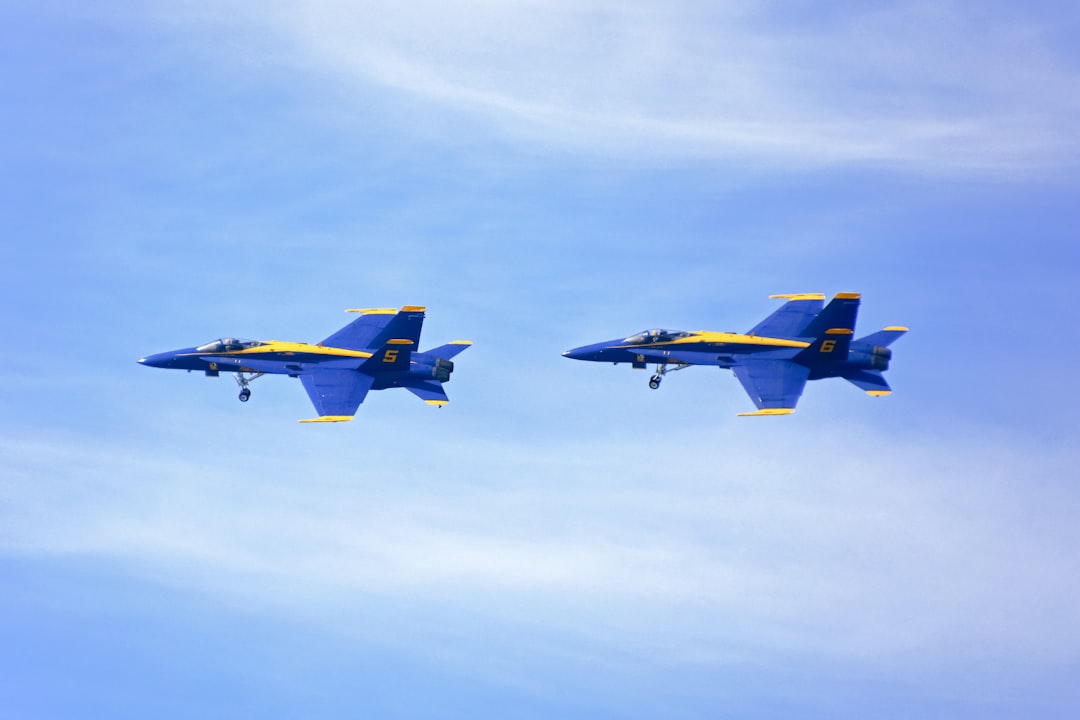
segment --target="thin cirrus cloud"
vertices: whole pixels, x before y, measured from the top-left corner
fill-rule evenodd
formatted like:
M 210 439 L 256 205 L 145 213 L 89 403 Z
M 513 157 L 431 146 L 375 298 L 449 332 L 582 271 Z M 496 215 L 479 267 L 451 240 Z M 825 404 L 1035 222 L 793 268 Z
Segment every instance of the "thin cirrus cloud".
M 36 463 L 45 446 L 24 441 L 4 445 L 12 464 L 1 543 L 7 554 L 110 558 L 157 582 L 291 616 L 320 616 L 319 609 L 375 600 L 442 606 L 439 622 L 453 627 L 477 611 L 519 630 L 547 628 L 568 645 L 601 634 L 612 654 L 660 643 L 664 652 L 690 656 L 705 652 L 826 654 L 837 659 L 875 656 L 881 668 L 910 652 L 940 650 L 949 657 L 985 651 L 1069 656 L 1067 638 L 1080 621 L 1073 609 L 1076 584 L 1064 581 L 1076 557 L 1069 505 L 1053 487 L 1032 482 L 1019 498 L 1015 478 L 1058 477 L 1063 459 L 1048 456 L 1033 465 L 1028 452 L 976 452 L 981 443 L 961 440 L 954 447 L 912 438 L 913 447 L 852 435 L 890 461 L 875 468 L 856 458 L 792 475 L 796 457 L 841 457 L 844 443 L 823 432 L 762 458 L 759 447 L 726 450 L 720 472 L 717 457 L 683 457 L 662 438 L 649 448 L 560 448 L 580 454 L 598 453 L 620 488 L 609 487 L 588 464 L 543 483 L 475 484 L 464 469 L 436 474 L 433 487 L 416 480 L 391 491 L 344 468 L 323 468 L 325 475 L 349 480 L 316 487 L 271 480 L 269 466 L 295 474 L 275 459 L 237 458 L 255 480 L 247 480 L 229 467 L 154 461 L 119 448 L 54 450 L 48 470 Z M 542 456 L 492 444 L 485 447 L 485 474 L 497 475 L 524 464 L 543 465 Z M 962 466 L 976 484 L 940 478 L 941 470 Z M 667 457 L 661 485 L 649 458 Z M 152 484 L 131 482 L 135 476 L 155 478 Z
M 811 166 L 858 163 L 926 171 L 1036 171 L 1075 163 L 1078 151 L 1072 128 L 1079 80 L 1047 20 L 1010 7 L 915 3 L 794 17 L 784 8 L 684 3 L 659 6 L 617 3 L 469 3 L 452 7 L 425 2 L 396 6 L 326 1 L 298 5 L 231 4 L 228 11 L 186 16 L 187 22 L 228 26 L 230 33 L 258 32 L 245 54 L 303 67 L 344 88 L 380 87 L 431 105 L 409 121 L 435 128 L 453 118 L 468 119 L 513 141 L 580 152 L 651 158 L 726 158 L 751 164 Z M 335 93 L 345 113 L 363 113 L 363 103 Z

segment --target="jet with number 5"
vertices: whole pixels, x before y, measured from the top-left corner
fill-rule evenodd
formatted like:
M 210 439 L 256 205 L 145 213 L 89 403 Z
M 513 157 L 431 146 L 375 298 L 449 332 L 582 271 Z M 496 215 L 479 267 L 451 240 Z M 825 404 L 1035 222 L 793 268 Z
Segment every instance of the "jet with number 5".
M 643 369 L 652 363 L 657 369 L 648 382 L 651 388 L 658 389 L 665 373 L 697 365 L 709 365 L 732 370 L 758 409 L 741 415 L 782 415 L 793 413 L 807 381 L 835 377 L 844 378 L 872 396 L 886 396 L 892 392 L 882 373 L 888 369 L 892 353 L 887 347 L 907 332 L 907 328 L 893 326 L 859 339 L 853 339 L 860 294 L 840 292 L 826 307 L 823 294 L 774 295 L 770 297 L 787 300 L 783 306 L 745 334 L 703 331 L 692 332 L 652 329 L 628 337 L 581 347 L 562 353 L 565 357 L 580 360 L 631 364 L 633 368 Z
M 239 399 L 246 403 L 251 395 L 250 382 L 266 374 L 279 374 L 300 379 L 319 417 L 299 422 L 338 422 L 351 420 L 369 391 L 400 387 L 408 390 L 430 405 L 441 406 L 449 402 L 442 385 L 449 380 L 455 366 L 451 359 L 471 345 L 469 341 L 457 341 L 423 352 L 417 350 L 426 308 L 419 306 L 406 306 L 399 309 L 363 309 L 346 311 L 361 314 L 359 318 L 317 344 L 223 338 L 202 345 L 144 357 L 137 362 L 146 366 L 204 372 L 206 376 L 216 377 L 222 372 L 234 373 L 240 389 Z

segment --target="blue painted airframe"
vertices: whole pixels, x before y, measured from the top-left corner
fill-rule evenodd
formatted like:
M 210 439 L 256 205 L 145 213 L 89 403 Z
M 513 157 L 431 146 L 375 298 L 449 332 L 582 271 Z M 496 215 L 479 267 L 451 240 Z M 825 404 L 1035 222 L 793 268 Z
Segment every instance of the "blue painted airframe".
M 844 378 L 872 396 L 889 395 L 891 390 L 882 373 L 887 370 L 893 353 L 887 347 L 908 331 L 905 327 L 889 327 L 860 339 L 852 339 L 861 295 L 855 293 L 840 293 L 825 307 L 823 294 L 774 295 L 770 297 L 787 300 L 783 306 L 745 334 L 703 331 L 688 332 L 658 329 L 648 330 L 629 337 L 580 347 L 563 353 L 567 358 L 600 362 L 629 363 L 635 368 L 644 369 L 649 364 L 656 364 L 656 370 L 648 385 L 657 390 L 665 373 L 697 365 L 710 365 L 732 370 L 758 409 L 742 416 L 789 414 L 793 412 L 807 381 L 833 377 Z
M 319 416 L 302 422 L 333 422 L 350 421 L 370 390 L 404 387 L 430 405 L 441 406 L 449 402 L 442 385 L 449 380 L 455 366 L 451 359 L 471 345 L 470 341 L 457 341 L 423 352 L 416 352 L 425 315 L 423 306 L 405 306 L 400 309 L 359 309 L 346 312 L 361 313 L 360 317 L 318 344 L 224 338 L 202 345 L 149 356 L 137 361 L 141 364 L 153 367 L 199 371 L 216 378 L 221 372 L 232 372 L 241 389 L 239 399 L 245 402 L 250 398 L 249 382 L 266 374 L 280 374 L 300 378 Z

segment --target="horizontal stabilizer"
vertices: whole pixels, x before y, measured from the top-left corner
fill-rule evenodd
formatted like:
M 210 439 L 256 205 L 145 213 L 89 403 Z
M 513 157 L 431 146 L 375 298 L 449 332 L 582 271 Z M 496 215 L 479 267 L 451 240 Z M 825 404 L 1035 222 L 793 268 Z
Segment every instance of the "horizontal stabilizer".
M 887 347 L 908 332 L 908 327 L 891 326 L 867 336 L 859 339 L 858 342 L 865 343 L 876 346 L 882 346 Z
M 470 347 L 472 345 L 471 341 L 455 341 L 426 351 L 422 354 L 430 356 L 449 360 Z
M 426 381 L 416 386 L 407 386 L 408 390 L 428 404 L 432 405 L 441 406 L 447 404 L 449 400 L 442 387 L 441 383 L 434 381 Z
M 885 396 L 891 394 L 892 391 L 884 377 L 880 372 L 871 370 L 862 370 L 855 373 L 845 374 L 844 378 L 871 396 Z

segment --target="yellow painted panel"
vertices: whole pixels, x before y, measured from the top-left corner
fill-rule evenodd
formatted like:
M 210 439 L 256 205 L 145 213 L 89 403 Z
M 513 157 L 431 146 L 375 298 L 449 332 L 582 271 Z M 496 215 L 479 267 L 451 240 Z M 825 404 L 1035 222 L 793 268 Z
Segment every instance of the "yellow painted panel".
M 740 413 L 737 415 L 743 417 L 756 416 L 763 416 L 786 415 L 794 413 L 794 408 L 768 408 L 766 409 L 762 409 L 754 412 L 744 413 Z

